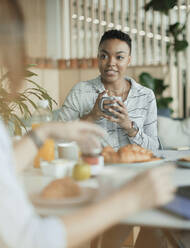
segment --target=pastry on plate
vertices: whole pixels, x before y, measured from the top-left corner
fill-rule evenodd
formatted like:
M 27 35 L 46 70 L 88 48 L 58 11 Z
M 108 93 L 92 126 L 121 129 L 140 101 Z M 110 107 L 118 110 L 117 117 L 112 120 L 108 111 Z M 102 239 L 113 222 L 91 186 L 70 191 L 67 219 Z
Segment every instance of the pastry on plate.
M 135 144 L 129 144 L 127 145 L 122 147 L 116 152 L 114 151 L 112 147 L 104 147 L 102 154 L 104 157 L 105 164 L 106 163 L 130 163 L 143 162 L 147 162 L 157 160 L 161 158 L 156 158 L 152 152 L 151 151 L 140 146 Z
M 190 156 L 187 156 L 185 157 L 178 159 L 181 161 L 190 162 Z
M 129 144 L 127 145 L 122 147 L 117 151 L 124 151 L 122 150 L 127 151 L 127 150 L 143 153 L 145 153 L 149 154 L 150 157 L 154 156 L 153 155 L 152 151 L 151 151 L 140 146 L 135 144 Z
M 57 179 L 53 181 L 44 188 L 41 194 L 42 199 L 43 198 L 50 199 L 60 199 L 67 198 L 76 197 L 80 195 L 80 188 L 78 184 L 77 185 L 73 179 L 69 177 L 64 177 L 66 178 Z
M 114 150 L 111 146 L 108 146 L 104 147 L 102 151 L 102 155 L 104 158 L 104 162 L 107 163 L 117 163 L 119 159 L 118 154 L 118 153 L 114 151 Z

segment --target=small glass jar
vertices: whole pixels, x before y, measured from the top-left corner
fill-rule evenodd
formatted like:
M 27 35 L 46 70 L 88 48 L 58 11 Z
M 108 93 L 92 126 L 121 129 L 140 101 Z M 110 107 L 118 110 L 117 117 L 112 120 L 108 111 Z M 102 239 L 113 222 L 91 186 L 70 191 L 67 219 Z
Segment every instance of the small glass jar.
M 90 165 L 91 167 L 91 175 L 93 176 L 98 175 L 104 166 L 104 158 L 101 154 L 101 150 L 97 149 L 96 150 L 92 150 L 94 151 L 90 153 L 82 153 L 82 156 L 81 154 L 83 161 L 84 161 Z

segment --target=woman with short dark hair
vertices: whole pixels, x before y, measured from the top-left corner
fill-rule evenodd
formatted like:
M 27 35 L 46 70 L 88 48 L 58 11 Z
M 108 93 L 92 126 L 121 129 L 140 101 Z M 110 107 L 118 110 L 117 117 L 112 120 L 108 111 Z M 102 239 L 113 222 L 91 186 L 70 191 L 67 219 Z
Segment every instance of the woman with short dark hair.
M 153 151 L 157 150 L 159 148 L 159 144 L 157 134 L 157 109 L 155 96 L 152 90 L 145 87 L 139 84 L 132 78 L 127 76 L 127 69 L 131 59 L 131 39 L 128 34 L 118 30 L 109 30 L 104 33 L 100 41 L 98 49 L 98 65 L 100 74 L 97 78 L 77 83 L 72 89 L 68 95 L 61 109 L 60 118 L 65 121 L 80 119 L 95 123 L 101 126 L 106 132 L 102 144 L 104 146 L 111 146 L 116 150 L 127 144 L 136 144 Z M 102 105 L 102 100 L 104 101 Z

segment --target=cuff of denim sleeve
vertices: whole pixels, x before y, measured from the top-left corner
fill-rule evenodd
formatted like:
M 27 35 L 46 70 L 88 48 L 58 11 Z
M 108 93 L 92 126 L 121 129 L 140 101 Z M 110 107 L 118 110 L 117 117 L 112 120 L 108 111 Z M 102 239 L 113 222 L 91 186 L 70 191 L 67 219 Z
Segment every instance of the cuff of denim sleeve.
M 143 132 L 139 129 L 136 135 L 133 137 L 128 136 L 129 139 L 131 143 L 133 143 L 141 145 L 143 142 L 142 133 Z

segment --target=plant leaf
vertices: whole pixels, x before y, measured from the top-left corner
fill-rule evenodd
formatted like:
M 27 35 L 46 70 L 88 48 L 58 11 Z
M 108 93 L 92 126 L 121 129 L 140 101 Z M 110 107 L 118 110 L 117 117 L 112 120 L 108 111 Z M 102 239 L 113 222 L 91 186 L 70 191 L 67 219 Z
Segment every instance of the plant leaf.
M 34 76 L 39 76 L 37 74 L 29 70 L 26 70 L 25 72 L 25 76 L 26 78 Z
M 173 98 L 171 97 L 160 97 L 162 98 L 157 99 L 157 104 L 158 108 L 168 108 L 169 104 L 173 101 Z
M 1 77 L 0 82 L 0 113 L 5 123 L 13 123 L 14 129 L 14 133 L 17 134 L 21 134 L 22 130 L 21 126 L 25 128 L 24 124 L 15 111 L 19 111 L 21 113 L 22 117 L 23 120 L 28 118 L 31 117 L 31 112 L 28 106 L 32 106 L 35 110 L 37 107 L 36 103 L 32 99 L 33 96 L 41 100 L 46 99 L 49 103 L 49 107 L 52 111 L 53 107 L 53 103 L 57 104 L 57 102 L 48 94 L 47 90 L 42 87 L 37 83 L 30 79 L 29 78 L 33 76 L 37 76 L 37 74 L 27 69 L 30 67 L 34 65 L 28 65 L 26 68 L 25 73 L 25 77 L 26 75 L 25 81 L 31 85 L 22 92 L 18 92 L 17 96 L 14 100 L 10 97 L 11 95 L 9 92 L 9 88 L 4 88 L 3 82 L 4 83 L 5 82 L 9 87 L 9 72 L 7 72 Z
M 153 90 L 154 92 L 155 88 L 155 85 L 153 77 L 148 73 L 146 72 L 144 72 L 140 74 L 139 78 L 140 84 Z
M 31 83 L 36 86 L 36 87 L 44 90 L 44 88 L 40 86 L 40 85 L 35 82 L 31 80 L 27 79 L 27 81 Z
M 188 46 L 188 44 L 187 40 L 175 40 L 174 44 L 174 48 L 176 52 L 177 52 L 185 50 Z
M 166 14 L 168 14 L 169 9 L 171 9 L 177 4 L 177 0 L 152 0 L 149 2 L 144 6 L 146 12 L 147 11 L 150 9 L 150 8 L 154 10 L 154 11 L 158 11 L 162 12 Z

